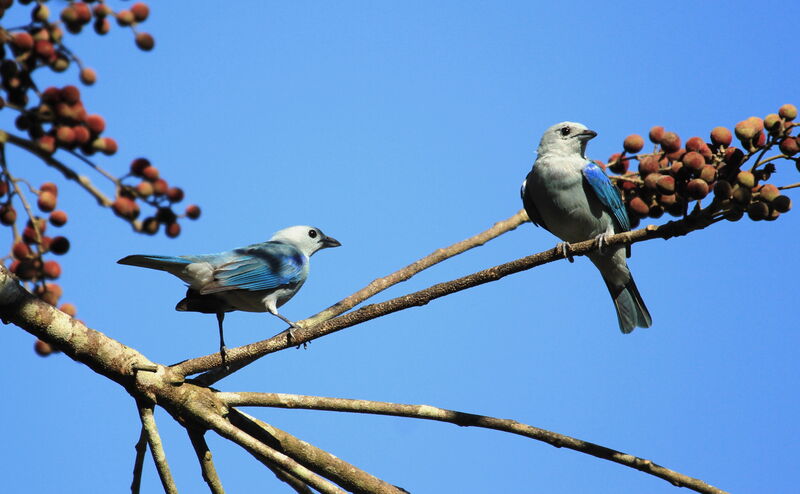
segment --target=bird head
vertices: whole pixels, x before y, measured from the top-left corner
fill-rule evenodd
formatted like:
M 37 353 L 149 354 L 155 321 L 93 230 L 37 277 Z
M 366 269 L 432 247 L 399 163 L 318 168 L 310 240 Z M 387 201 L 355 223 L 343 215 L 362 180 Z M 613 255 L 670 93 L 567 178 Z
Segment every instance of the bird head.
M 587 142 L 596 136 L 596 132 L 589 129 L 582 124 L 573 122 L 562 122 L 552 126 L 546 130 L 541 139 L 537 152 L 539 155 L 552 154 L 550 155 L 570 156 L 579 155 L 585 159 L 585 153 Z
M 324 248 L 337 247 L 341 245 L 339 241 L 322 233 L 318 228 L 300 225 L 286 228 L 276 232 L 270 240 L 289 244 L 295 247 L 308 257 L 317 251 Z

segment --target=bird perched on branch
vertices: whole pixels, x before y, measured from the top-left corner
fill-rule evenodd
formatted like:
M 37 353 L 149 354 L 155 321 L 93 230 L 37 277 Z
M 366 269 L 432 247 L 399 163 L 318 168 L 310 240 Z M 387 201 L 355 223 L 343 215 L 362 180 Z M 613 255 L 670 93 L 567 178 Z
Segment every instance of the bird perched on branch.
M 605 237 L 630 230 L 629 218 L 618 191 L 600 167 L 585 157 L 587 142 L 598 134 L 580 123 L 562 122 L 547 129 L 541 139 L 533 167 L 522 185 L 521 194 L 525 210 L 534 224 L 545 228 L 563 241 L 559 246 L 569 260 L 569 244 L 594 238 L 598 240 L 599 251 L 587 255 L 599 270 L 613 299 L 621 331 L 628 334 L 636 327 L 650 327 L 652 321 L 626 263 L 627 246 L 604 247 Z
M 116 261 L 120 264 L 137 266 L 169 272 L 189 285 L 185 296 L 176 306 L 176 310 L 217 314 L 220 338 L 220 352 L 224 363 L 227 356 L 223 333 L 223 321 L 225 313 L 237 310 L 252 312 L 270 312 L 290 325 L 289 333 L 291 338 L 296 325 L 278 312 L 278 308 L 292 298 L 306 281 L 309 271 L 309 257 L 320 249 L 341 246 L 340 242 L 323 234 L 319 229 L 308 226 L 292 226 L 279 231 L 268 241 L 215 254 L 175 256 L 147 255 L 132 255 Z

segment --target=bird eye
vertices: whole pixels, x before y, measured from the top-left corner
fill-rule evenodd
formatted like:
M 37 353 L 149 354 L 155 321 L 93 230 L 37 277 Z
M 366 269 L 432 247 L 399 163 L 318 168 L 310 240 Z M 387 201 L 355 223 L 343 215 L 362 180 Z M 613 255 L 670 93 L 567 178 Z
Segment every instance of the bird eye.
M 313 230 L 309 230 L 308 234 L 310 238 L 316 238 L 317 236 L 317 231 L 312 229 Z
M 560 132 L 562 136 L 568 136 L 570 133 L 571 129 L 568 127 L 564 127 L 560 129 Z

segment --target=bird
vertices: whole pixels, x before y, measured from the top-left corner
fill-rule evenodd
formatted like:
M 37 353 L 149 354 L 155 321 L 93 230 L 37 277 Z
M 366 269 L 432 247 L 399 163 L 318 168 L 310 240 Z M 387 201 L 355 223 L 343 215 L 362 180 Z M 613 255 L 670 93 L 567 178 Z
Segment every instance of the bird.
M 623 246 L 605 247 L 606 237 L 630 230 L 630 222 L 619 193 L 601 167 L 586 158 L 587 142 L 598 135 L 581 123 L 563 122 L 549 127 L 543 135 L 537 150 L 537 157 L 521 188 L 522 203 L 531 221 L 551 232 L 563 241 L 557 246 L 571 262 L 568 244 L 597 238 L 598 251 L 587 255 L 600 272 L 613 300 L 620 330 L 627 335 L 637 327 L 651 327 L 652 319 L 635 283 L 626 262 L 629 247 Z
M 216 314 L 220 338 L 220 349 L 223 365 L 227 365 L 223 329 L 223 320 L 226 313 L 232 311 L 269 312 L 290 325 L 289 338 L 294 338 L 293 330 L 299 327 L 277 310 L 297 293 L 308 277 L 310 265 L 309 257 L 319 250 L 341 246 L 340 242 L 324 234 L 318 228 L 300 225 L 286 228 L 275 233 L 268 241 L 213 254 L 172 256 L 158 255 L 130 255 L 121 259 L 116 263 L 165 271 L 179 278 L 188 285 L 186 296 L 174 307 L 178 311 L 184 311 Z

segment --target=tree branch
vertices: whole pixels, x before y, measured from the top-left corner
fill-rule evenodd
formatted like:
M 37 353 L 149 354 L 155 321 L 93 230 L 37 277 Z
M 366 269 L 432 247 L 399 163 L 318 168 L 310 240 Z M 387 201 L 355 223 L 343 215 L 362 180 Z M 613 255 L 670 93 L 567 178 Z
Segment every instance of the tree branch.
M 287 472 L 317 490 L 325 494 L 341 494 L 345 492 L 300 464 L 293 459 L 279 452 L 238 428 L 220 416 L 214 415 L 206 418 L 207 422 L 211 424 L 214 430 L 222 436 L 241 446 L 249 452 L 256 458 L 267 466 L 274 465 Z
M 306 442 L 284 431 L 257 419 L 239 410 L 231 409 L 228 418 L 232 424 L 271 447 L 292 458 L 316 473 L 325 477 L 351 492 L 398 494 L 402 491 L 388 483 L 361 470 L 329 453 Z
M 141 481 L 144 461 L 146 453 L 147 443 L 147 436 L 144 427 L 142 427 L 140 433 L 139 439 L 135 445 L 135 449 L 136 453 L 133 472 L 133 477 L 131 485 L 131 494 L 139 494 L 140 490 Z
M 213 456 L 204 438 L 204 431 L 191 427 L 187 427 L 187 432 L 201 467 L 202 476 L 209 488 L 212 494 L 224 494 L 225 491 L 216 471 L 213 461 Z
M 322 311 L 310 317 L 295 323 L 301 327 L 310 327 L 330 319 L 351 309 L 367 299 L 398 283 L 408 280 L 416 274 L 449 258 L 460 254 L 473 248 L 481 246 L 493 239 L 516 228 L 528 220 L 528 216 L 523 209 L 507 219 L 497 222 L 490 228 L 478 234 L 444 248 L 439 249 L 407 266 L 384 277 L 374 280 L 365 287 Z
M 143 430 L 145 432 L 152 456 L 158 472 L 165 493 L 170 494 L 177 494 L 178 490 L 172 477 L 154 417 L 152 406 L 139 403 L 138 408 Z
M 724 494 L 725 492 L 698 479 L 679 473 L 656 464 L 651 461 L 618 451 L 593 443 L 514 421 L 438 408 L 427 405 L 411 405 L 372 401 L 275 393 L 229 392 L 219 392 L 216 396 L 230 406 L 261 406 L 277 408 L 334 411 L 384 415 L 441 421 L 465 427 L 478 427 L 507 432 L 544 442 L 559 448 L 563 447 L 623 465 L 663 479 L 679 487 L 685 487 L 700 493 L 715 494 Z
M 565 258 L 560 249 L 555 248 L 496 266 L 450 281 L 437 284 L 422 290 L 386 301 L 366 306 L 316 325 L 295 330 L 290 342 L 288 333 L 284 332 L 265 340 L 229 350 L 227 354 L 229 369 L 223 369 L 220 355 L 216 353 L 185 361 L 170 368 L 177 374 L 185 376 L 214 369 L 192 380 L 197 384 L 209 386 L 239 369 L 268 354 L 301 344 L 352 326 L 405 309 L 426 304 L 433 300 L 470 288 L 501 279 L 506 276 Z M 672 221 L 659 226 L 650 225 L 638 230 L 620 233 L 608 237 L 606 245 L 631 244 L 656 238 L 666 239 L 687 234 L 692 231 L 704 228 L 721 219 L 709 210 L 708 214 L 694 214 L 677 221 Z M 585 255 L 598 249 L 596 239 L 571 244 L 571 255 Z

